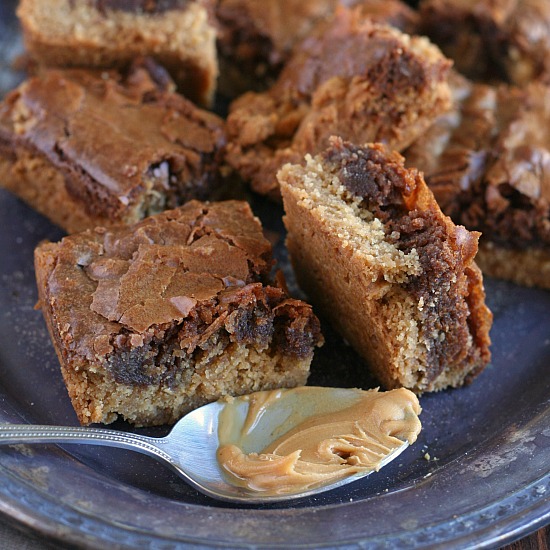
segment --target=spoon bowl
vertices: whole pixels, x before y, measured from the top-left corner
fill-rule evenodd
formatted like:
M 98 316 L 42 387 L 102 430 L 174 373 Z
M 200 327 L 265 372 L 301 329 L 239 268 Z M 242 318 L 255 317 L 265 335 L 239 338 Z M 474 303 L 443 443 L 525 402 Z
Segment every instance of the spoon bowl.
M 267 494 L 231 483 L 218 462 L 217 453 L 220 443 L 220 416 L 230 405 L 231 413 L 230 439 L 238 433 L 247 432 L 241 440 L 244 453 L 259 452 L 283 434 L 313 416 L 331 414 L 341 410 L 358 399 L 361 390 L 335 388 L 305 387 L 283 391 L 283 398 L 270 401 L 255 418 L 252 425 L 248 425 L 251 397 L 265 392 L 210 403 L 190 412 L 175 424 L 168 435 L 158 438 L 100 428 L 0 424 L 0 444 L 67 443 L 89 444 L 122 448 L 143 453 L 169 466 L 188 483 L 199 491 L 212 498 L 233 503 L 260 504 L 301 498 L 336 488 L 368 475 L 373 471 L 365 470 L 343 478 L 326 485 L 312 487 L 290 494 Z M 410 444 L 404 440 L 402 444 L 391 450 L 379 463 L 377 469 L 387 464 L 397 457 Z

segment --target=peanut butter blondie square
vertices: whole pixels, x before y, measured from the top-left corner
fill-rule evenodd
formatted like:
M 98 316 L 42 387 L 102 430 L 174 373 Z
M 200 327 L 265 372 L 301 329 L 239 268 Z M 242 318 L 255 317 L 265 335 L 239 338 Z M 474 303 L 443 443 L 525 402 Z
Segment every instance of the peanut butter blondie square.
M 213 0 L 21 0 L 17 13 L 21 23 L 26 47 L 33 58 L 41 64 L 50 67 L 79 67 L 109 69 L 127 67 L 137 56 L 152 56 L 168 70 L 182 92 L 192 100 L 207 105 L 211 103 L 215 90 L 218 72 L 216 48 L 216 29 L 212 18 Z
M 285 162 L 301 162 L 305 153 L 315 153 L 325 148 L 332 134 L 360 143 L 370 141 L 384 142 L 396 149 L 403 149 L 425 131 L 438 116 L 450 107 L 450 92 L 446 81 L 450 62 L 424 37 L 411 37 L 390 26 L 375 23 L 358 8 L 350 9 L 340 8 L 328 23 L 319 26 L 296 49 L 273 87 L 263 93 L 247 93 L 232 103 L 227 121 L 228 141 L 227 162 L 259 193 L 278 198 L 280 194 L 275 174 Z
M 170 80 L 162 68 L 146 60 L 125 74 L 77 69 L 45 71 L 25 82 L 0 104 L 0 184 L 14 193 L 68 232 L 121 223 L 133 223 L 149 215 L 177 206 L 190 199 L 210 199 L 221 183 L 219 169 L 225 145 L 224 122 L 217 116 L 199 108 L 170 89 Z
M 40 305 L 61 364 L 61 369 L 75 410 L 82 424 L 111 422 L 120 416 L 137 425 L 152 425 L 173 422 L 191 409 L 225 395 L 245 394 L 258 390 L 301 385 L 306 382 L 314 347 L 322 342 L 319 323 L 308 304 L 289 297 L 283 289 L 269 284 L 268 276 L 272 265 L 271 247 L 247 203 L 236 201 L 209 203 L 191 201 L 182 207 L 150 217 L 133 226 L 118 226 L 112 229 L 98 228 L 69 236 L 57 243 L 41 243 L 34 254 Z
M 380 144 L 357 146 L 333 137 L 330 147 L 315 157 L 308 156 L 306 166 L 286 164 L 279 173 L 288 231 L 287 245 L 300 283 L 313 302 L 367 361 L 373 372 L 387 389 L 404 386 L 416 392 L 434 391 L 461 385 L 473 379 L 490 360 L 489 337 L 492 316 L 486 305 L 481 273 L 474 261 L 479 235 L 454 224 L 441 211 L 419 172 L 404 168 L 403 157 Z
M 550 87 L 541 83 L 532 83 L 521 89 L 504 85 L 496 87 L 473 83 L 455 75 L 451 82 L 454 93 L 454 107 L 447 115 L 440 118 L 427 133 L 405 152 L 407 165 L 423 170 L 427 182 L 444 212 L 469 229 L 482 231 L 477 262 L 486 275 L 509 280 L 522 285 L 550 288 Z

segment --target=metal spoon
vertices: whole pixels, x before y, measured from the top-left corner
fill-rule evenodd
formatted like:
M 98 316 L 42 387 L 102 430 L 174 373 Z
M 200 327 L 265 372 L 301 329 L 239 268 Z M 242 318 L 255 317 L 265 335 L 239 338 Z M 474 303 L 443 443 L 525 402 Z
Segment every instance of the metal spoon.
M 218 401 L 206 405 L 191 412 L 178 421 L 166 437 L 157 438 L 99 428 L 71 427 L 31 425 L 0 424 L 0 444 L 64 443 L 81 443 L 122 448 L 146 454 L 170 466 L 189 484 L 206 495 L 220 500 L 238 503 L 266 503 L 301 498 L 339 487 L 372 473 L 368 471 L 353 475 L 324 486 L 309 489 L 299 493 L 280 495 L 267 495 L 232 484 L 225 479 L 217 460 L 216 453 L 219 445 L 218 432 L 219 413 L 228 405 L 226 401 Z M 307 387 L 307 399 L 300 399 L 300 391 L 292 399 L 274 403 L 267 408 L 255 426 L 256 437 L 251 439 L 256 449 L 243 449 L 247 452 L 260 451 L 277 438 L 282 424 L 286 423 L 285 428 L 295 426 L 313 415 L 330 413 L 342 409 L 342 403 L 352 402 L 360 390 L 351 389 Z M 233 399 L 232 406 L 237 430 L 245 424 L 249 405 L 247 396 Z M 381 467 L 395 459 L 409 444 L 405 441 L 381 462 Z

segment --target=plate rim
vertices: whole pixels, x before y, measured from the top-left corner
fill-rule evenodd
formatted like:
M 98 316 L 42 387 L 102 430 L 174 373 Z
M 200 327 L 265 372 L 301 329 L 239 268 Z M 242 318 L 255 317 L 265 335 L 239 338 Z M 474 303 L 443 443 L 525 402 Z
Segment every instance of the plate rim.
M 322 544 L 318 542 L 294 544 L 295 548 L 353 548 L 367 546 L 371 548 L 497 548 L 518 539 L 550 523 L 550 472 L 546 470 L 528 484 L 510 493 L 506 498 L 489 499 L 485 506 L 470 510 L 458 510 L 456 516 L 439 520 L 430 525 L 415 527 L 408 531 L 401 530 L 388 534 L 376 534 L 371 537 L 355 536 L 336 544 L 332 541 Z M 94 548 L 108 543 L 113 548 L 134 548 L 144 544 L 149 548 L 175 548 L 182 545 L 200 548 L 234 547 L 237 541 L 225 540 L 208 540 L 183 533 L 162 536 L 144 527 L 140 529 L 113 523 L 92 513 L 87 514 L 33 486 L 29 480 L 21 478 L 0 461 L 4 482 L 0 488 L 0 514 L 31 530 L 63 543 L 69 543 L 81 548 Z M 366 508 L 380 495 L 375 495 L 361 501 L 297 508 L 253 509 L 265 519 L 279 515 L 298 517 L 330 510 L 339 510 L 359 504 Z M 125 486 L 121 481 L 109 478 L 82 463 L 61 446 L 49 444 L 33 455 L 40 462 L 52 455 L 62 462 L 69 458 L 84 469 L 86 481 L 103 478 L 106 484 L 114 487 Z M 280 546 L 281 540 L 266 544 L 255 541 L 238 541 L 239 548 L 266 548 Z M 460 457 L 447 463 L 430 475 L 436 481 L 440 471 L 456 468 Z M 248 508 L 221 508 L 213 508 L 215 513 L 239 515 Z M 485 452 L 485 446 L 480 444 L 469 453 L 468 461 L 473 462 L 478 454 Z M 550 420 L 550 407 L 535 418 L 543 425 Z M 204 509 L 202 504 L 181 503 L 182 509 Z M 392 492 L 388 496 L 418 488 L 413 484 L 398 491 Z M 502 433 L 489 440 L 496 445 L 502 444 Z M 140 492 L 140 488 L 130 486 L 129 491 Z M 0 421 L 5 421 L 6 414 L 0 413 Z M 26 460 L 34 461 L 33 457 L 21 456 Z M 155 499 L 166 498 L 154 494 Z

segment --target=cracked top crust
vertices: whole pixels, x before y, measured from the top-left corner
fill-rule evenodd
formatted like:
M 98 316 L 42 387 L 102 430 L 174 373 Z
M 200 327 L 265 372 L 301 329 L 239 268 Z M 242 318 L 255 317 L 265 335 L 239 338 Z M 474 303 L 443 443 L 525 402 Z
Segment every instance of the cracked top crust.
M 249 214 L 244 206 L 233 208 L 229 205 L 201 207 L 196 202 L 178 215 L 174 212 L 168 213 L 160 219 L 141 224 L 135 231 L 110 232 L 104 233 L 97 256 L 87 261 L 81 259 L 79 265 L 90 279 L 97 283 L 90 309 L 108 320 L 120 323 L 133 331 L 142 332 L 154 325 L 159 325 L 186 317 L 198 302 L 209 300 L 227 287 L 241 287 L 256 281 L 270 269 L 270 245 L 264 240 L 257 221 L 250 215 L 242 220 L 242 213 Z
M 239 201 L 208 203 L 192 201 L 184 206 L 146 219 L 133 227 L 120 226 L 111 230 L 100 228 L 67 237 L 59 243 L 43 243 L 36 251 L 36 266 L 39 281 L 45 281 L 41 306 L 49 308 L 57 326 L 59 348 L 93 362 L 99 362 L 112 371 L 116 379 L 124 383 L 146 384 L 156 382 L 141 371 L 132 374 L 132 357 L 145 354 L 168 342 L 175 342 L 181 353 L 192 353 L 199 345 L 203 350 L 213 345 L 209 340 L 218 330 L 225 329 L 225 346 L 230 342 L 254 344 L 260 348 L 271 345 L 283 353 L 303 357 L 311 353 L 312 347 L 321 341 L 319 324 L 309 305 L 291 298 L 280 288 L 266 285 L 272 265 L 271 245 L 263 236 L 259 222 L 253 215 L 247 203 Z
M 270 244 L 263 236 L 258 222 L 244 203 L 216 203 L 207 207 L 194 200 L 181 208 L 145 220 L 133 228 L 97 229 L 68 237 L 56 244 L 47 244 L 55 254 L 55 266 L 49 280 L 51 297 L 55 296 L 58 309 L 65 301 L 68 309 L 74 306 L 70 297 L 64 294 L 65 280 L 74 280 L 76 285 L 82 285 L 83 294 L 89 296 L 90 302 L 81 312 L 75 311 L 76 316 L 97 314 L 99 324 L 107 321 L 120 324 L 133 331 L 142 332 L 153 326 L 184 318 L 198 302 L 213 298 L 224 288 L 252 283 L 267 275 L 272 264 Z
M 7 147 L 22 147 L 46 157 L 64 176 L 68 193 L 84 207 L 89 215 L 105 216 L 111 219 L 124 221 L 125 213 L 134 207 L 150 213 L 145 203 L 152 196 L 163 195 L 163 208 L 173 208 L 191 198 L 206 199 L 219 178 L 218 166 L 225 139 L 223 122 L 219 117 L 199 109 L 182 97 L 170 91 L 172 84 L 166 73 L 152 62 L 145 60 L 124 75 L 115 72 L 76 70 L 50 70 L 30 79 L 9 95 L 0 107 L 0 140 Z
M 405 154 L 408 165 L 423 171 L 428 183 L 443 211 L 456 222 L 483 233 L 483 238 L 491 240 L 506 248 L 538 247 L 548 249 L 550 244 L 550 135 L 548 128 L 550 117 L 550 90 L 540 83 L 531 83 L 523 89 L 504 85 L 496 87 L 471 82 L 455 74 L 452 81 L 454 97 L 453 110 L 439 119 Z

